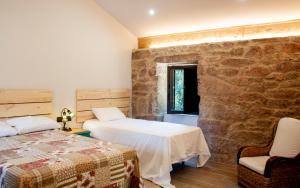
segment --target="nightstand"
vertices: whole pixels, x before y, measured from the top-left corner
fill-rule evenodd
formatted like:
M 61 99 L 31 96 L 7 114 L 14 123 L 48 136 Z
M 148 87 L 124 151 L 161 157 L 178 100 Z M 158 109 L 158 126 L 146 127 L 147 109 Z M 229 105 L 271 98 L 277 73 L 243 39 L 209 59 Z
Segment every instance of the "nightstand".
M 90 131 L 85 129 L 79 128 L 72 128 L 72 132 L 71 130 L 70 133 L 79 135 L 87 137 L 92 137 L 90 135 Z

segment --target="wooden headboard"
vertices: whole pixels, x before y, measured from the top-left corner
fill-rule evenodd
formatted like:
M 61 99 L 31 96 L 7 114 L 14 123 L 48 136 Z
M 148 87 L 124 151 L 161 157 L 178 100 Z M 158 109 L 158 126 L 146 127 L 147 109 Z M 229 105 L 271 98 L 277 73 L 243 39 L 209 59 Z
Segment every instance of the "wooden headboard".
M 128 89 L 81 89 L 76 91 L 76 117 L 77 123 L 82 123 L 87 120 L 92 119 L 96 118 L 95 117 L 92 111 L 92 108 L 116 107 L 118 107 L 126 116 L 130 116 L 130 108 L 131 104 L 130 99 L 130 90 Z
M 4 119 L 8 118 L 26 116 L 35 116 L 39 115 L 52 117 L 53 109 L 52 101 L 53 99 L 52 92 L 48 90 L 32 90 L 10 89 L 0 89 L 0 119 Z

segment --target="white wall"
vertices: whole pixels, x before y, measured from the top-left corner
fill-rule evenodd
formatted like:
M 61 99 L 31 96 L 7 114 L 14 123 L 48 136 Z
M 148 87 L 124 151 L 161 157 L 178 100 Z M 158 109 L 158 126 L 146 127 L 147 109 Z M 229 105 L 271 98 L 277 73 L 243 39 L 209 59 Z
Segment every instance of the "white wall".
M 0 88 L 29 88 L 33 89 L 38 88 L 51 89 L 55 95 L 55 111 L 57 115 L 62 107 L 69 107 L 75 111 L 75 92 L 76 88 L 131 88 L 131 50 L 137 47 L 137 38 L 130 33 L 113 18 L 109 15 L 93 0 L 0 0 Z

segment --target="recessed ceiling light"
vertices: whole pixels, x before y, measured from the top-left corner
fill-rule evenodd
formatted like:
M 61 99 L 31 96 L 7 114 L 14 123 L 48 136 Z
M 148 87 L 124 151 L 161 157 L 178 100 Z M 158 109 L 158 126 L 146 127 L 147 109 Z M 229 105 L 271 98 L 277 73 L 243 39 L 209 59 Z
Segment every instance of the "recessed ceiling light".
M 155 10 L 154 9 L 150 9 L 148 13 L 150 13 L 148 14 L 152 16 L 155 15 Z

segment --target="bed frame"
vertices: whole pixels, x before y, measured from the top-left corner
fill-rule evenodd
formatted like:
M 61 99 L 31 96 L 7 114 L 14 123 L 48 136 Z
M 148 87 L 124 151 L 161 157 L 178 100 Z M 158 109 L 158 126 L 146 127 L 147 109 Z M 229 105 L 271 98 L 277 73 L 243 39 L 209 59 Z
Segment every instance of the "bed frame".
M 52 105 L 53 97 L 52 92 L 48 90 L 33 90 L 13 89 L 0 89 L 0 119 L 4 119 L 16 117 L 27 116 L 42 116 L 53 117 L 53 103 Z
M 131 115 L 130 109 L 131 104 L 130 99 L 130 90 L 128 89 L 80 89 L 76 91 L 76 117 L 77 123 L 82 123 L 87 120 L 92 119 L 96 118 L 95 117 L 92 111 L 92 108 L 116 107 L 118 107 L 125 115 L 130 117 Z

